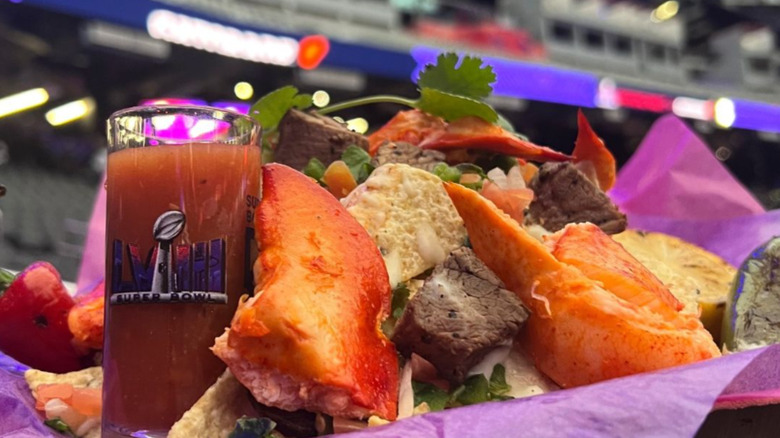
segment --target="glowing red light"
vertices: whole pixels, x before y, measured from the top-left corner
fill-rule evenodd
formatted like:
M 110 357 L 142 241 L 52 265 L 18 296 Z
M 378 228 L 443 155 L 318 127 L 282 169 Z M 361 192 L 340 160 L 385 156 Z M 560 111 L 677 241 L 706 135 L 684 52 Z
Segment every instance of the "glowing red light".
M 618 88 L 616 91 L 616 96 L 620 107 L 652 112 L 663 113 L 671 111 L 672 101 L 670 97 L 660 94 Z
M 316 68 L 328 54 L 330 47 L 329 39 L 322 35 L 311 35 L 302 38 L 299 42 L 299 48 L 297 62 L 300 68 L 308 70 Z

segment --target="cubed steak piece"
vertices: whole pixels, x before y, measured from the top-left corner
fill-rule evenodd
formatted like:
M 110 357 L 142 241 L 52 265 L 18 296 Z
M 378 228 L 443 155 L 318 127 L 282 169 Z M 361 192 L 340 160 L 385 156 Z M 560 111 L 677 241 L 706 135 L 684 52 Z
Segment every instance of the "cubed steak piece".
M 462 383 L 467 376 L 468 371 L 481 361 L 485 355 L 497 346 L 511 342 L 529 315 L 515 294 L 505 289 L 501 280 L 480 261 L 471 249 L 462 247 L 452 252 L 445 261 L 436 267 L 421 289 L 411 298 L 395 329 L 392 339 L 399 351 L 408 357 L 414 352 L 432 363 L 442 376 L 455 385 Z
M 614 234 L 624 231 L 627 225 L 626 217 L 612 202 L 609 197 L 571 163 L 544 163 L 529 184 L 534 193 L 534 199 L 529 206 L 525 221 L 527 225 L 537 224 L 554 233 L 570 223 L 589 222 L 599 226 L 606 234 Z
M 389 163 L 404 164 L 431 172 L 436 165 L 445 161 L 446 155 L 442 152 L 434 150 L 426 150 L 412 144 L 405 142 L 395 142 L 385 141 L 378 149 L 372 161 L 372 165 L 376 167 Z
M 340 158 L 344 150 L 351 145 L 355 145 L 364 149 L 368 149 L 368 140 L 363 135 L 347 129 L 345 125 L 341 124 L 329 117 L 304 112 L 294 109 L 290 109 L 279 124 L 279 141 L 274 152 L 274 161 L 285 164 L 298 170 L 303 169 L 311 158 L 317 158 L 326 165 Z

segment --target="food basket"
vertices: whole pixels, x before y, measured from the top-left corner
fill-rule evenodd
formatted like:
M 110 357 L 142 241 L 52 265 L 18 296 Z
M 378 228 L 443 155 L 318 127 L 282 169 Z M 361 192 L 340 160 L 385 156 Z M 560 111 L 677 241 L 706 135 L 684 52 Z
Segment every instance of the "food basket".
M 351 433 L 354 438 L 406 437 L 559 436 L 595 437 L 772 436 L 778 433 L 772 418 L 780 418 L 780 345 L 728 355 L 691 365 L 610 380 L 596 384 L 520 399 L 476 405 L 417 416 L 388 425 Z M 752 250 L 780 232 L 780 211 L 767 212 L 712 154 L 707 146 L 680 120 L 672 116 L 664 116 L 657 121 L 629 162 L 621 169 L 616 187 L 609 194 L 628 216 L 629 227 L 672 234 L 708 249 L 738 266 Z M 0 437 L 54 437 L 33 408 L 34 402 L 22 377 L 23 367 L 4 356 L 0 356 Z M 100 196 L 94 216 L 78 286 L 84 291 L 101 278 L 104 258 Z

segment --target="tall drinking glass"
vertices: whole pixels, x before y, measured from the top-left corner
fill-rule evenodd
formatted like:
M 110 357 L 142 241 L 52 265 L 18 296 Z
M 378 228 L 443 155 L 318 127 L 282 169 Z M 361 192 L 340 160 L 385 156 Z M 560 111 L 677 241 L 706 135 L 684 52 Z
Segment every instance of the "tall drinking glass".
M 253 255 L 253 214 L 259 198 L 261 155 L 259 144 L 260 128 L 250 117 L 209 107 L 136 107 L 114 113 L 108 121 L 106 294 L 103 409 L 103 437 L 135 435 L 165 436 L 169 428 L 213 383 L 226 367 L 208 350 L 231 320 L 240 295 L 251 290 L 251 263 Z

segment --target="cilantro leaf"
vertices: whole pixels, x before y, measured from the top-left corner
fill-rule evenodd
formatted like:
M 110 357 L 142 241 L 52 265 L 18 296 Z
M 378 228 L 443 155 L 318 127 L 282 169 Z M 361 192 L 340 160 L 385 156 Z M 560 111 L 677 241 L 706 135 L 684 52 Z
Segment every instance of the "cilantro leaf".
M 504 173 L 508 173 L 512 167 L 518 166 L 518 160 L 515 158 L 507 155 L 501 154 L 496 154 L 489 157 L 482 165 L 482 167 L 488 169 L 492 169 L 497 167 L 501 169 Z
M 511 390 L 511 386 L 507 384 L 505 377 L 505 369 L 503 365 L 495 364 L 489 380 L 482 374 L 477 374 L 470 376 L 459 386 L 449 393 L 431 384 L 412 381 L 412 386 L 414 394 L 414 407 L 426 401 L 431 411 L 437 411 L 442 409 L 481 403 L 491 401 L 496 401 L 512 399 L 507 393 Z
M 45 425 L 58 432 L 69 437 L 76 437 L 75 433 L 72 430 L 69 425 L 68 425 L 63 421 L 59 418 L 49 419 L 44 421 Z
M 392 313 L 392 317 L 396 319 L 400 318 L 409 300 L 410 296 L 410 291 L 405 283 L 401 283 L 393 289 L 391 304 Z
M 498 401 L 512 399 L 513 397 L 507 395 L 512 387 L 506 382 L 505 375 L 505 367 L 501 364 L 496 364 L 493 369 L 489 380 L 482 374 L 473 375 L 468 377 L 465 382 L 451 393 L 449 406 L 454 406 L 467 405 L 492 401 Z
M 418 86 L 423 89 L 428 88 L 478 100 L 488 97 L 492 91 L 492 84 L 497 79 L 491 65 L 482 66 L 483 62 L 480 58 L 467 56 L 463 57 L 458 66 L 459 56 L 455 53 L 445 53 L 439 55 L 435 65 L 428 64 L 418 77 Z
M 251 418 L 243 416 L 236 421 L 236 425 L 233 431 L 228 436 L 228 438 L 266 438 L 272 436 L 271 432 L 275 428 L 276 423 L 268 418 Z
M 262 127 L 265 134 L 275 130 L 284 116 L 291 108 L 304 109 L 311 107 L 312 103 L 312 98 L 310 94 L 299 94 L 299 90 L 293 86 L 285 86 L 269 93 L 258 100 L 250 109 L 249 113 Z
M 445 163 L 439 163 L 433 168 L 432 172 L 441 179 L 446 182 L 455 182 L 473 190 L 480 190 L 487 176 L 481 167 L 471 163 L 462 163 L 455 166 L 450 166 Z M 473 174 L 478 176 L 477 180 L 472 180 L 467 183 L 463 177 L 466 174 Z
M 482 179 L 487 178 L 487 176 L 483 169 L 479 166 L 475 164 L 471 163 L 460 163 L 455 166 L 460 172 L 464 174 L 471 173 L 479 175 Z
M 487 378 L 482 374 L 477 374 L 468 377 L 464 383 L 453 392 L 451 399 L 459 405 L 468 405 L 486 402 L 490 400 L 489 384 Z
M 317 158 L 311 158 L 303 170 L 303 173 L 319 182 L 321 181 L 323 177 L 326 170 L 326 166 Z
M 491 398 L 495 398 L 497 396 L 505 396 L 511 389 L 510 385 L 506 382 L 505 373 L 505 368 L 501 363 L 494 365 L 490 378 L 488 386 Z
M 341 158 L 349 168 L 356 182 L 359 184 L 365 181 L 374 169 L 374 168 L 371 164 L 371 156 L 362 148 L 354 145 L 350 145 L 343 151 Z
M 431 411 L 440 411 L 447 407 L 451 396 L 445 391 L 431 384 L 422 382 L 412 381 L 412 385 L 414 396 L 414 406 L 416 407 L 424 402 L 427 404 Z
M 462 175 L 461 171 L 455 167 L 452 167 L 443 162 L 439 163 L 433 168 L 432 173 L 440 178 L 443 182 L 459 182 Z
M 491 123 L 496 123 L 498 120 L 498 114 L 490 105 L 475 99 L 431 88 L 424 88 L 420 89 L 421 97 L 416 103 L 417 108 L 425 112 L 441 117 L 447 121 L 451 121 L 468 116 L 475 116 L 483 119 Z
M 381 326 L 382 330 L 388 337 L 392 336 L 396 324 L 398 320 L 402 315 L 410 297 L 410 291 L 405 283 L 400 283 L 392 290 L 391 307 L 391 312 L 389 317 L 383 321 Z

